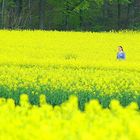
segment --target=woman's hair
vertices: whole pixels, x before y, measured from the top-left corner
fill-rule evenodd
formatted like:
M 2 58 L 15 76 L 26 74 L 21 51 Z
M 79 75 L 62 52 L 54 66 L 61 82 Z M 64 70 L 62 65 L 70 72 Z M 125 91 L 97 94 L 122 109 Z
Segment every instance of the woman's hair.
M 121 49 L 123 52 L 123 47 L 121 46 L 119 46 Z

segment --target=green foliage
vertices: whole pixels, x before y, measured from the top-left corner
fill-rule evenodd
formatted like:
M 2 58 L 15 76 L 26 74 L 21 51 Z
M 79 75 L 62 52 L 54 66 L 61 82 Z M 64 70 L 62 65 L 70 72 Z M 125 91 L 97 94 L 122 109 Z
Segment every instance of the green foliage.
M 139 30 L 139 19 L 140 21 L 139 14 L 140 13 L 139 6 L 140 6 L 138 1 L 135 2 L 130 0 L 46 0 L 48 1 L 40 0 L 35 1 L 31 0 L 0 0 L 1 7 L 0 16 L 1 21 L 0 26 L 1 28 L 14 29 L 39 29 L 37 28 L 52 30 L 64 30 L 97 31 L 104 31 L 128 29 Z M 120 13 L 120 20 L 118 17 L 117 13 Z M 44 3 L 41 8 L 40 2 Z M 120 4 L 120 8 L 118 11 L 118 4 Z
M 74 11 L 78 13 L 82 10 L 83 11 L 88 10 L 89 6 L 89 2 L 87 0 L 83 0 L 81 3 L 74 8 Z
M 13 8 L 17 5 L 16 4 L 14 0 L 0 0 L 0 4 L 4 3 L 4 6 L 7 6 L 7 8 Z
M 121 4 L 126 4 L 131 3 L 131 0 L 108 0 L 112 3 L 118 3 L 119 2 Z

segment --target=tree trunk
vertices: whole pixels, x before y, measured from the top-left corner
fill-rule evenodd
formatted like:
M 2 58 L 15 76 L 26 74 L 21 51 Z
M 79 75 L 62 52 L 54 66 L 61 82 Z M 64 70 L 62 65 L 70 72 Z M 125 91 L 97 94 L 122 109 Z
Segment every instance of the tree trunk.
M 80 8 L 79 18 L 80 22 L 80 28 L 82 31 L 83 25 L 83 12 Z M 84 0 L 80 0 L 81 4 L 83 1 Z
M 4 23 L 5 17 L 5 0 L 3 0 L 2 3 L 1 18 L 1 27 L 2 29 L 5 28 L 5 21 Z
M 17 15 L 20 16 L 22 11 L 22 2 L 24 1 L 20 0 L 17 0 Z
M 29 14 L 29 27 L 31 30 L 32 26 L 32 8 L 31 10 L 32 4 L 32 0 L 29 0 L 28 2 Z
M 102 10 L 103 8 L 103 18 L 105 19 L 107 16 L 108 5 L 108 1 L 106 0 L 104 0 L 103 6 Z
M 134 22 L 136 23 L 140 23 L 140 0 L 134 0 Z
M 118 24 L 117 22 L 118 26 L 118 30 L 122 29 L 121 28 L 121 7 L 120 0 L 118 0 Z
M 64 29 L 66 29 L 67 31 L 68 27 L 68 20 L 69 16 L 68 12 L 69 8 L 68 3 L 69 2 L 65 1 L 65 11 L 63 12 L 64 14 Z
M 39 3 L 39 28 L 41 29 L 45 29 L 45 1 L 47 0 L 40 0 Z
M 83 25 L 83 15 L 82 17 L 83 12 L 84 11 L 80 10 L 80 17 L 79 15 L 80 23 L 80 28 L 82 31 Z
M 130 23 L 130 11 L 131 3 L 128 3 L 127 7 L 127 11 L 126 24 L 125 23 L 126 27 L 127 28 L 128 28 Z

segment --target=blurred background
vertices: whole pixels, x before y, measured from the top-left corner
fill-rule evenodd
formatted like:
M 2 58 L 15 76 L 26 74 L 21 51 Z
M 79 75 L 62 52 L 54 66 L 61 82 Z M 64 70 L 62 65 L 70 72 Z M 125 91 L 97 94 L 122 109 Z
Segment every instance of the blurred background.
M 129 29 L 132 30 L 140 30 L 140 0 L 0 0 L 0 29 L 33 29 L 56 30 L 63 30 L 86 31 L 100 31 L 121 30 Z

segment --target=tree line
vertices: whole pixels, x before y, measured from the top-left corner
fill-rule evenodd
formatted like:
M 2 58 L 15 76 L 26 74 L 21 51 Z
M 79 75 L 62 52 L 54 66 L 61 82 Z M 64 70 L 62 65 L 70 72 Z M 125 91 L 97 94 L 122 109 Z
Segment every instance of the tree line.
M 56 30 L 67 30 L 88 31 L 101 31 L 118 30 L 127 29 L 140 30 L 140 0 L 0 0 L 0 29 L 33 29 Z

